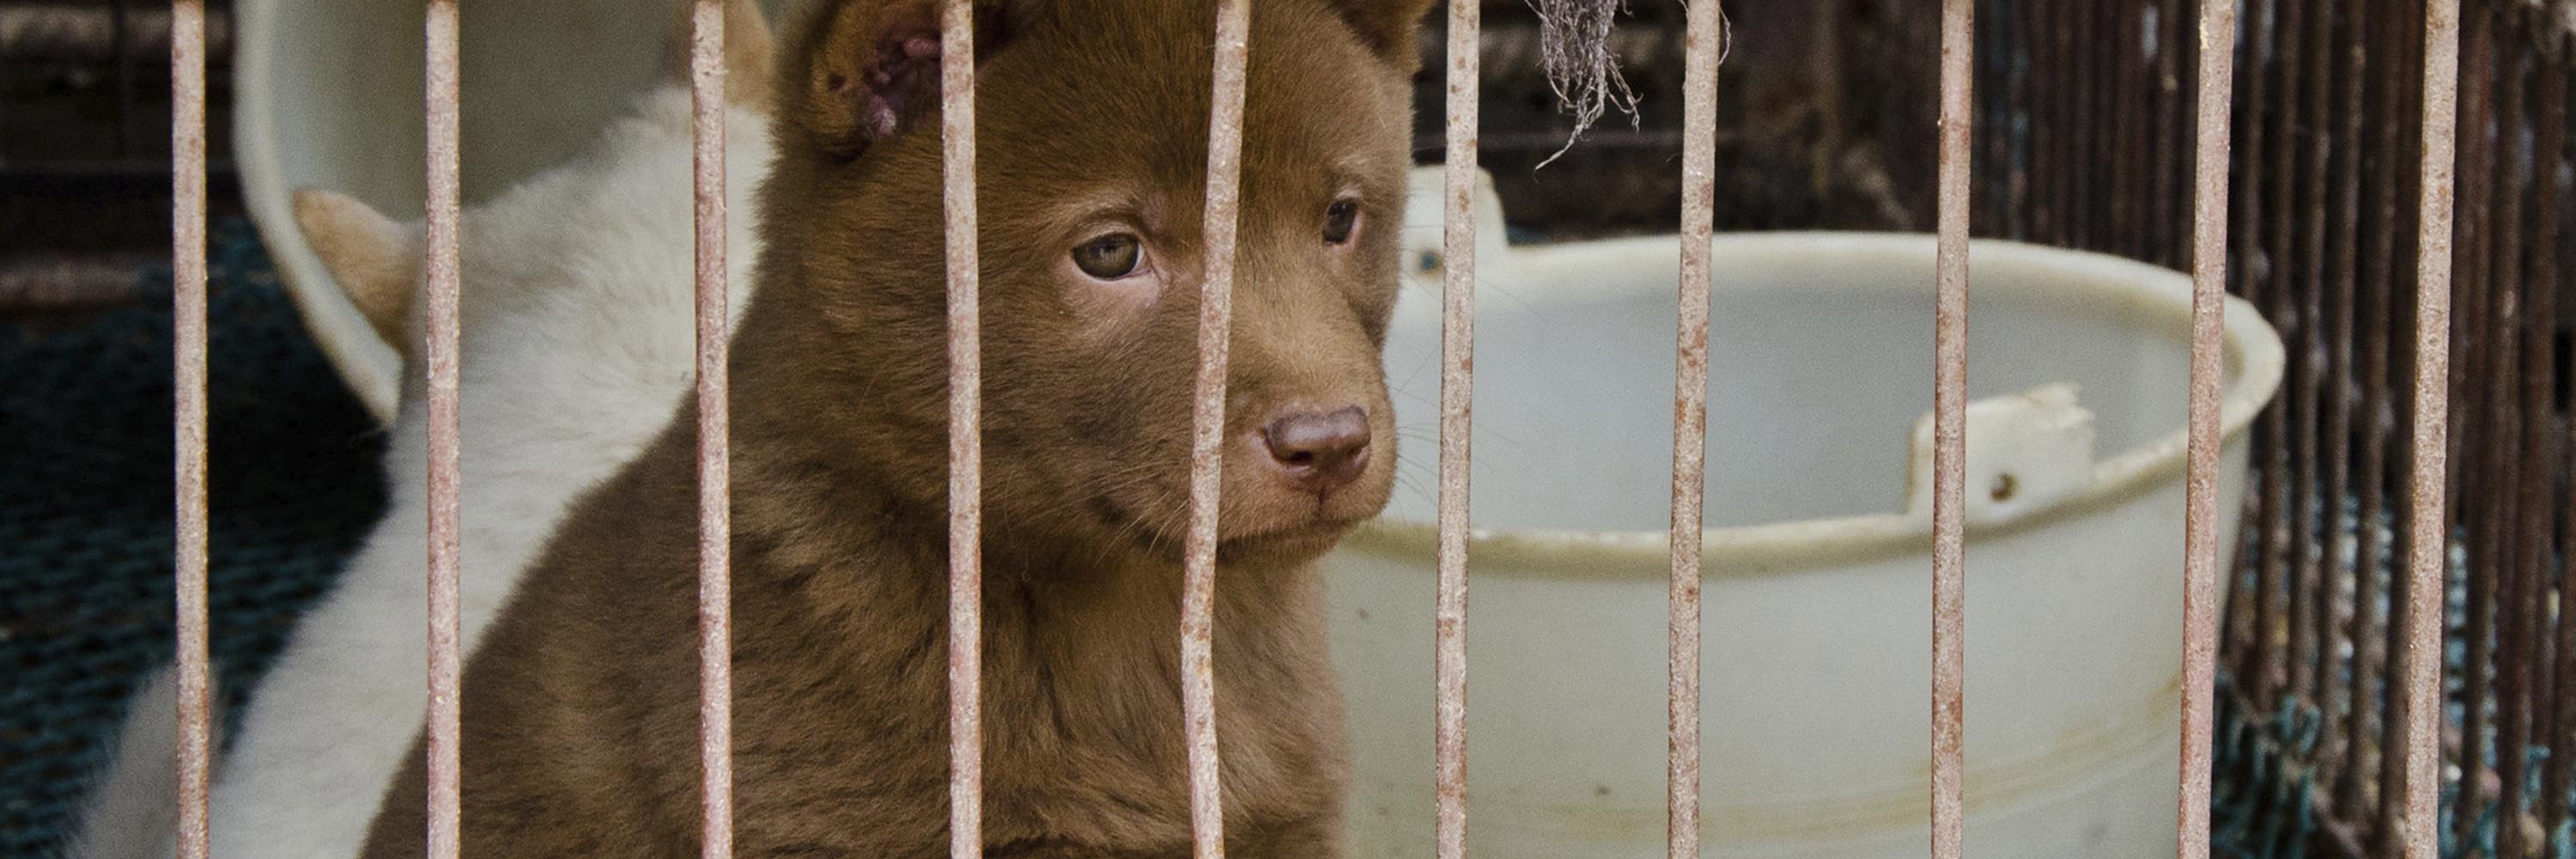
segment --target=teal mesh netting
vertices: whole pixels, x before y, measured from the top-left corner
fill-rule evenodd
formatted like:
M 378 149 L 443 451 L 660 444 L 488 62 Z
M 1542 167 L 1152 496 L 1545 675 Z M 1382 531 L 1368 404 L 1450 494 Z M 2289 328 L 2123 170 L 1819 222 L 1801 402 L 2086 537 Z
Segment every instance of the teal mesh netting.
M 66 826 L 141 674 L 172 654 L 172 352 L 167 270 L 143 276 L 156 300 L 69 326 L 0 321 L 0 551 L 0 857 L 40 856 Z M 249 228 L 220 224 L 212 244 L 209 364 L 212 649 L 222 669 L 226 713 L 236 712 L 298 612 L 327 584 L 382 509 L 379 432 L 312 344 Z

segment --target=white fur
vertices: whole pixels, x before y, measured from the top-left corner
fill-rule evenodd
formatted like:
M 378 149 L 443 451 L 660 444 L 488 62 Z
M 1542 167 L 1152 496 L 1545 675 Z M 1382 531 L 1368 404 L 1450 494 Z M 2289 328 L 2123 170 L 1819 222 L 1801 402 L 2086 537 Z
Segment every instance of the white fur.
M 610 126 L 584 160 L 539 176 L 465 215 L 462 239 L 462 641 L 469 652 L 573 498 L 613 473 L 666 425 L 693 386 L 694 360 L 690 101 L 687 91 L 669 85 L 642 98 L 635 114 Z M 425 713 L 426 414 L 417 373 L 410 373 L 385 460 L 391 507 L 333 590 L 307 614 L 254 698 L 214 782 L 212 835 L 215 854 L 228 859 L 345 859 L 359 852 L 386 787 L 403 763 Z M 144 859 L 173 853 L 173 694 L 166 669 L 151 680 L 128 718 L 116 761 L 93 800 L 70 854 L 81 859 Z M 739 107 L 728 112 L 729 305 L 737 321 L 747 295 L 757 227 L 750 198 L 773 153 L 764 117 Z

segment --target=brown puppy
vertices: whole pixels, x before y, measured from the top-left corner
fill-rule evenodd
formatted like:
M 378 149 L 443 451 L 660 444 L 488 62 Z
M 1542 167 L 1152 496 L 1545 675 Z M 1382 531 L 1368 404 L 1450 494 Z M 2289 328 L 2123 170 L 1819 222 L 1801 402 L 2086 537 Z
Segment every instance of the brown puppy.
M 978 3 L 979 150 L 985 377 L 985 836 L 990 857 L 1185 857 L 1189 841 L 1177 639 L 1213 16 L 1211 0 Z M 837 0 L 816 11 L 781 63 L 779 161 L 765 188 L 766 254 L 733 350 L 737 848 L 743 856 L 937 857 L 946 855 L 945 584 L 946 374 L 934 5 L 928 0 Z M 1397 283 L 1415 30 L 1430 0 L 1260 0 L 1253 11 L 1215 650 L 1229 851 L 1246 858 L 1339 856 L 1346 752 L 1311 561 L 1387 500 L 1395 451 L 1379 351 Z M 465 687 L 465 850 L 471 856 L 693 856 L 698 848 L 693 410 L 685 408 L 656 444 L 577 507 L 470 664 Z M 420 855 L 422 776 L 417 754 L 376 822 L 369 857 Z

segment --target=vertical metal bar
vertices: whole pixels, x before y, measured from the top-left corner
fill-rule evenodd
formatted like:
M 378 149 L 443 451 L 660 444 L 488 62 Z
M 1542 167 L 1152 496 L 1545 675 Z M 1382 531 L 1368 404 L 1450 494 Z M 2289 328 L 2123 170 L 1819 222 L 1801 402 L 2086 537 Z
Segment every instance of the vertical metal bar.
M 2395 57 L 2384 80 L 2391 95 L 2391 121 L 2385 121 L 2379 137 L 2388 143 L 2388 185 L 2380 194 L 2380 212 L 2389 226 L 2380 231 L 2386 246 L 2378 262 L 2384 272 L 2372 277 L 2372 289 L 2380 289 L 2383 323 L 2370 355 L 2376 381 L 2369 390 L 2384 390 L 2388 408 L 2388 430 L 2366 439 L 2378 447 L 2378 457 L 2364 460 L 2379 475 L 2365 486 L 2364 508 L 2376 522 L 2388 512 L 2388 547 L 2385 627 L 2380 632 L 2380 758 L 2372 842 L 2383 851 L 2395 851 L 2406 836 L 2406 780 L 2411 762 L 2403 748 L 2411 664 L 2405 655 L 2415 628 L 2409 613 L 2409 586 L 2403 586 L 2401 561 L 2414 555 L 2414 531 L 2403 528 L 2393 505 L 2399 439 L 2410 439 L 2403 449 L 2414 452 L 2414 397 L 2397 395 L 2415 386 L 2398 378 L 2398 356 L 2406 356 L 2406 367 L 2414 363 L 2414 339 L 2399 330 L 2398 304 L 2415 299 L 2397 287 L 2425 251 L 2416 241 L 2421 214 L 2415 206 L 2400 206 L 2410 192 L 2419 197 L 2424 186 L 2424 134 L 2400 134 L 2404 123 L 2424 117 L 2424 7 L 2408 3 L 2388 14 L 2388 37 L 2382 44 Z
M 460 735 L 459 557 L 458 316 L 459 264 L 459 57 L 458 0 L 428 0 L 426 20 L 427 247 L 425 256 L 427 323 L 426 361 L 428 413 L 428 689 L 426 849 L 427 859 L 455 859 L 460 849 L 461 782 Z
M 2217 649 L 2220 546 L 2217 539 L 2218 469 L 2222 443 L 2219 414 L 2223 369 L 2222 341 L 2227 253 L 2227 212 L 2233 64 L 2236 21 L 2233 3 L 2202 3 L 2200 10 L 2194 209 L 2193 302 L 2185 535 L 2184 643 L 2178 805 L 2178 857 L 2204 859 L 2209 856 L 2213 714 Z
M 2363 710 L 2361 604 L 2371 592 L 2339 585 L 2358 578 L 2339 547 L 2347 534 L 2363 540 L 2368 531 L 2344 525 L 2343 503 L 2350 489 L 2355 351 L 2360 249 L 2359 231 L 2364 143 L 2367 15 L 2347 5 L 2339 18 L 2341 39 L 2329 41 L 2340 70 L 2334 102 L 2336 118 L 2327 151 L 2335 154 L 2334 197 L 2331 206 L 2331 271 L 2324 277 L 2333 294 L 2325 326 L 2329 333 L 2323 437 L 2325 442 L 2321 521 L 2323 580 L 2329 584 L 2317 598 L 2322 607 L 2319 621 L 2332 631 L 2327 647 L 2320 651 L 2325 724 L 2358 727 L 2350 718 Z M 2340 789 L 2351 787 L 2359 760 L 2360 731 L 2327 731 L 2335 805 L 2349 821 L 2351 805 Z M 2334 624 L 2334 607 L 2350 609 L 2346 623 Z
M 2152 230 L 2146 215 L 2145 195 L 2141 190 L 2151 168 L 2141 123 L 2153 109 L 2155 98 L 2146 85 L 2143 50 L 2144 0 L 2121 0 L 2112 10 L 2114 40 L 2112 46 L 2114 101 L 2107 107 L 2112 116 L 2108 140 L 2110 161 L 2120 166 L 2109 180 L 2112 191 L 2106 212 L 2116 252 L 2137 259 L 2149 259 L 2153 253 L 2147 241 Z
M 733 853 L 731 622 L 728 369 L 725 156 L 725 0 L 694 0 L 690 65 L 692 89 L 697 443 L 699 536 L 700 716 L 702 784 L 702 856 L 706 859 L 730 859 Z
M 1974 9 L 1970 0 L 1945 0 L 1943 6 L 1940 80 L 1937 277 L 1935 320 L 1935 421 L 1932 594 L 1931 807 L 1931 849 L 1935 859 L 1958 859 L 1963 848 L 1965 564 L 1964 548 L 1966 396 L 1971 163 L 1968 138 L 1972 113 Z
M 2268 148 L 2267 122 L 2270 87 L 2262 66 L 2267 40 L 2274 30 L 2272 0 L 2247 0 L 2246 11 L 2251 17 L 2244 41 L 2244 54 L 2250 70 L 2242 78 L 2248 107 L 2240 116 L 2243 125 L 2242 162 L 2230 166 L 2239 173 L 2230 184 L 2237 201 L 2233 240 L 2224 248 L 2232 253 L 2243 296 L 2250 302 L 2260 302 L 2266 283 L 2254 261 L 2263 248 L 2260 226 L 2266 207 L 2265 186 L 2270 173 L 2259 165 Z M 2275 493 L 2280 476 L 2268 467 L 2260 467 L 2250 486 L 2257 514 L 2253 527 L 2255 552 L 2245 560 L 2252 573 L 2251 605 L 2239 610 L 2245 617 L 2246 646 L 2239 678 L 2250 701 L 2260 709 L 2277 701 L 2277 681 L 2272 659 L 2280 610 L 2276 594 L 2280 579 L 2271 563 L 2270 526 L 2279 513 Z M 2253 432 L 2254 458 L 2268 464 L 2268 452 L 2279 440 L 2266 421 Z M 2210 43 L 2205 32 L 2196 47 L 2198 52 L 2223 51 L 2235 53 L 2234 43 Z M 2213 96 L 2203 91 L 2198 97 L 2205 100 Z
M 1998 161 L 2005 173 L 2004 235 L 2016 241 L 2027 241 L 2038 235 L 2032 219 L 2039 193 L 2033 190 L 2042 159 L 2028 142 L 2038 116 L 2031 84 L 2040 40 L 2036 22 L 2037 4 L 2013 2 L 2001 6 L 2002 27 L 2007 37 L 1997 40 L 2006 56 L 2005 103 L 2009 107 L 2006 115 L 1992 118 L 2001 128 L 2005 141 L 2004 154 Z
M 2365 771 L 2386 749 L 2372 729 L 2373 709 L 2366 703 L 2388 698 L 2388 689 L 2371 684 L 2388 651 L 2379 644 L 2386 616 L 2379 596 L 2384 580 L 2379 564 L 2379 513 L 2384 497 L 2386 435 L 2381 420 L 2386 394 L 2390 280 L 2396 229 L 2396 107 L 2404 65 L 2394 48 L 2395 16 L 2365 10 L 2354 15 L 2356 44 L 2351 49 L 2356 84 L 2368 87 L 2357 101 L 2349 101 L 2348 139 L 2359 141 L 2360 128 L 2372 129 L 2364 152 L 2346 166 L 2366 176 L 2347 175 L 2346 182 L 2366 182 L 2370 192 L 2366 210 L 2356 197 L 2342 227 L 2360 246 L 2348 252 L 2346 278 L 2363 281 L 2346 285 L 2344 295 L 2352 304 L 2341 340 L 2347 369 L 2359 394 L 2360 451 L 2349 485 L 2357 496 L 2354 533 L 2351 703 L 2342 729 L 2352 750 L 2335 786 L 2335 804 L 2348 819 L 2360 820 Z M 2351 432 L 2353 416 L 2346 412 L 2344 433 Z M 2365 234 L 2356 229 L 2365 222 L 2371 226 Z
M 1448 25 L 1446 115 L 1443 314 L 1438 536 L 1438 596 L 1435 617 L 1437 676 L 1435 733 L 1437 794 L 1436 847 L 1438 859 L 1464 859 L 1466 838 L 1466 701 L 1467 545 L 1471 436 L 1473 327 L 1476 230 L 1473 201 L 1477 167 L 1480 79 L 1481 3 L 1452 2 Z
M 949 356 L 949 547 L 948 661 L 950 772 L 950 854 L 953 859 L 980 859 L 984 854 L 982 833 L 981 626 L 981 462 L 980 283 L 975 146 L 975 100 L 973 10 L 971 0 L 947 0 L 942 5 L 941 93 Z
M 1700 697 L 1702 542 L 1705 465 L 1709 327 L 1718 69 L 1725 27 L 1720 0 L 1696 0 L 1687 10 L 1679 279 L 1668 604 L 1668 859 L 1697 859 L 1700 855 Z
M 2151 223 L 2152 259 L 2162 265 L 2180 265 L 2180 252 L 2177 225 L 2178 176 L 2180 113 L 2180 58 L 2186 46 L 2181 41 L 2180 2 L 2159 2 L 2156 6 L 2157 47 L 2154 73 L 2154 140 Z
M 2093 5 L 2089 3 L 2043 3 L 2053 16 L 2052 26 L 2055 50 L 2048 67 L 2053 115 L 2041 143 L 2055 158 L 2049 220 L 2051 244 L 2061 247 L 2078 247 L 2078 224 L 2084 215 L 2076 209 L 2084 177 L 2094 171 L 2077 167 L 2082 156 L 2077 144 L 2081 110 L 2095 95 L 2084 91 L 2077 78 L 2083 55 L 2078 43 L 2077 14 Z
M 2459 0 L 2426 0 L 2421 197 L 2419 201 L 2419 252 L 2411 477 L 2407 665 L 2407 780 L 2405 859 L 2437 859 L 2442 637 L 2445 538 L 2444 495 L 2447 466 L 2449 330 L 2454 171 L 2459 59 Z
M 174 431 L 176 665 L 178 681 L 177 750 L 178 855 L 183 859 L 205 859 L 209 854 L 209 810 L 211 678 L 208 639 L 207 372 L 207 311 L 205 50 L 203 0 L 172 0 L 171 59 L 172 63 Z
M 2304 167 L 2298 188 L 2298 247 L 2283 247 L 2284 259 L 2296 260 L 2282 281 L 2284 296 L 2293 298 L 2298 335 L 2290 368 L 2294 382 L 2288 415 L 2292 456 L 2289 529 L 2295 600 L 2305 635 L 2295 639 L 2293 673 L 2303 678 L 2294 686 L 2310 706 L 2322 709 L 2332 706 L 2327 694 L 2331 600 L 2323 577 L 2321 540 L 2324 511 L 2318 489 L 2321 454 L 2319 419 L 2324 379 L 2320 362 L 2325 355 L 2323 297 L 2331 136 L 2328 132 L 2333 9 L 2321 1 L 2305 11 L 2304 29 L 2292 35 L 2301 44 L 2300 106 L 2294 132 Z
M 2483 562 L 2493 571 L 2497 650 L 2494 666 L 2496 801 L 2496 856 L 2521 856 L 2524 755 L 2529 725 L 2530 640 L 2526 624 L 2530 606 L 2513 526 L 2519 522 L 2520 475 L 2534 470 L 2537 463 L 2515 461 L 2522 444 L 2517 372 L 2520 363 L 2522 214 L 2519 159 L 2512 140 L 2526 130 L 2522 77 L 2528 42 L 2517 39 L 2510 54 L 2489 60 L 2496 89 L 2492 111 L 2499 133 L 2491 149 L 2490 243 L 2485 250 L 2490 266 L 2490 341 L 2486 419 L 2492 440 L 2484 456 L 2489 474 L 2477 536 L 2483 547 Z M 2506 10 L 2490 5 L 2483 15 L 2499 30 L 2517 19 Z M 2502 30 L 2498 38 L 2515 35 L 2514 31 Z
M 2061 26 L 2071 40 L 2063 73 L 2061 92 L 2067 103 L 2066 126 L 2061 133 L 2071 166 L 2101 164 L 2096 147 L 2099 137 L 2096 123 L 2104 97 L 2095 68 L 2102 53 L 2096 46 L 2102 32 L 2097 23 L 2100 0 L 2070 4 Z M 2102 202 L 2096 193 L 2098 180 L 2110 170 L 2076 169 L 2070 172 L 2066 205 L 2069 241 L 2066 246 L 2094 251 L 2102 249 L 2102 236 L 2096 231 Z
M 2561 195 L 2556 173 L 2566 161 L 2569 74 L 2567 37 L 2551 34 L 2541 64 L 2540 125 L 2534 163 L 2540 168 L 2535 187 L 2537 202 L 2532 280 L 2536 299 L 2531 314 L 2536 342 L 2527 370 L 2530 431 L 2543 456 L 2525 466 L 2534 473 L 2525 511 L 2534 524 L 2530 550 L 2539 558 L 2538 565 L 2545 572 L 2552 547 L 2552 524 L 2564 511 L 2551 505 L 2555 493 L 2551 485 L 2567 460 L 2552 461 L 2551 401 L 2555 388 L 2549 379 L 2558 324 L 2553 298 L 2561 288 Z M 2542 830 L 2552 838 L 2567 822 L 2572 764 L 2576 764 L 2576 702 L 2568 699 L 2576 690 L 2576 589 L 2563 574 L 2555 580 L 2557 599 L 2554 658 L 2549 665 L 2548 717 L 2540 723 L 2550 750 L 2543 776 Z M 2560 12 L 2568 3 L 2552 3 L 2551 12 Z M 2566 454 L 2576 459 L 2576 448 Z
M 2451 502 L 2444 533 L 2458 527 L 2468 560 L 2464 637 L 2467 652 L 2462 681 L 2464 707 L 2458 766 L 2460 779 L 2451 817 L 2456 839 L 2469 844 L 2490 800 L 2487 781 L 2494 770 L 2486 753 L 2495 734 L 2487 705 L 2493 693 L 2497 576 L 2482 525 L 2490 519 L 2492 428 L 2482 418 L 2489 388 L 2482 384 L 2492 371 L 2494 315 L 2490 301 L 2489 234 L 2490 167 L 2497 154 L 2486 133 L 2492 112 L 2495 57 L 2493 22 L 2486 5 L 2470 6 L 2465 25 L 2458 122 L 2456 160 L 2452 330 L 2456 353 L 2450 370 L 2448 455 L 2461 463 L 2447 475 Z
M 1248 52 L 1249 0 L 1223 0 L 1217 7 L 1203 236 L 1205 272 L 1200 295 L 1193 425 L 1190 527 L 1185 540 L 1185 586 L 1181 627 L 1182 685 L 1196 859 L 1222 859 L 1224 849 L 1212 659 L 1215 562 L 1240 177 L 1240 160 Z
M 2303 693 L 2304 673 L 2299 656 L 2306 634 L 2305 617 L 2293 601 L 2301 586 L 2290 556 L 2295 547 L 2290 534 L 2297 491 L 2290 453 L 2294 443 L 2290 413 L 2305 385 L 2300 371 L 2307 365 L 2297 345 L 2305 323 L 2296 318 L 2293 233 L 2297 186 L 2296 159 L 2301 92 L 2297 75 L 2301 67 L 2303 30 L 2306 8 L 2314 0 L 2278 0 L 2276 26 L 2270 31 L 2278 93 L 2277 111 L 2268 118 L 2274 128 L 2269 150 L 2255 155 L 2268 161 L 2261 169 L 2271 177 L 2260 246 L 2240 251 L 2257 255 L 2263 265 L 2244 271 L 2249 281 L 2261 283 L 2264 311 L 2284 339 L 2286 364 L 2281 396 L 2261 416 L 2264 433 L 2262 468 L 2266 476 L 2260 527 L 2263 572 L 2272 584 L 2265 591 L 2272 621 L 2261 630 L 2267 640 L 2279 634 L 2278 662 L 2267 662 L 2265 669 L 2274 696 L 2263 701 L 2266 708 Z

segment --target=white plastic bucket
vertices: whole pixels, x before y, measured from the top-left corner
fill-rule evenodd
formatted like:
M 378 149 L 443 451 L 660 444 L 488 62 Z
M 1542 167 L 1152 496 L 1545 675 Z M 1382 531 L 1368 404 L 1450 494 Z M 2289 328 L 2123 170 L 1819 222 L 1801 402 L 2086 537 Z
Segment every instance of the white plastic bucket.
M 353 393 L 383 421 L 392 418 L 400 363 L 331 280 L 293 222 L 289 199 L 296 187 L 315 186 L 348 194 L 401 221 L 420 218 L 424 201 L 424 5 L 417 0 L 238 0 L 235 148 L 247 208 L 306 324 Z M 655 79 L 675 6 L 631 0 L 473 0 L 460 6 L 461 192 L 469 207 L 578 154 L 608 121 L 625 113 Z
M 1928 235 L 1787 234 L 1719 236 L 1715 250 L 1705 554 L 1703 698 L 1704 855 L 1713 857 L 1918 858 L 1929 841 L 1930 539 L 1928 488 L 1909 486 L 1929 448 L 1908 446 L 1931 401 L 1934 243 Z M 2182 274 L 2113 257 L 1984 241 L 1972 250 L 1966 725 L 1968 844 L 1976 857 L 2162 857 L 2174 851 L 2189 285 Z M 1471 509 L 1468 700 L 1470 854 L 1489 859 L 1662 857 L 1665 837 L 1666 594 L 1677 239 L 1661 237 L 1480 252 Z M 1352 806 L 1354 857 L 1418 857 L 1431 852 L 1434 533 L 1438 364 L 1437 210 L 1415 213 L 1410 255 L 1425 262 L 1408 286 L 1387 356 L 1404 443 L 1398 501 L 1330 558 L 1335 653 L 1350 704 L 1358 779 Z M 2246 428 L 2281 381 L 2282 346 L 2250 304 L 2229 301 L 2219 511 L 2236 511 L 2245 486 Z M 2234 519 L 2221 515 L 2220 546 L 2234 546 Z

